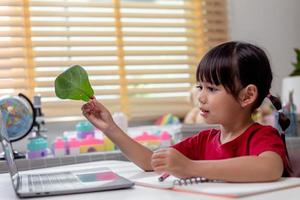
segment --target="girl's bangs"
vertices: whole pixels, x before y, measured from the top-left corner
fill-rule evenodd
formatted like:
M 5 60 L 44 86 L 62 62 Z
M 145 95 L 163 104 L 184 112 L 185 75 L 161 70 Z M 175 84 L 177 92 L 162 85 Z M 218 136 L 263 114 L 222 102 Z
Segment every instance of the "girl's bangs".
M 198 81 L 204 82 L 202 81 L 208 82 L 215 85 L 219 85 L 221 84 L 225 86 L 231 82 L 233 77 L 234 72 L 232 70 L 232 57 L 231 55 L 227 55 L 221 54 L 221 51 L 217 52 L 211 52 L 204 57 L 199 64 L 197 71 L 197 81 L 200 82 Z
M 197 76 L 196 78 L 198 82 L 207 82 L 214 85 L 223 85 L 226 90 L 233 95 L 237 95 L 239 86 L 239 72 L 238 65 L 236 59 L 237 59 L 234 55 L 234 46 L 230 47 L 219 46 L 218 48 L 214 48 L 205 55 L 199 64 L 197 71 Z

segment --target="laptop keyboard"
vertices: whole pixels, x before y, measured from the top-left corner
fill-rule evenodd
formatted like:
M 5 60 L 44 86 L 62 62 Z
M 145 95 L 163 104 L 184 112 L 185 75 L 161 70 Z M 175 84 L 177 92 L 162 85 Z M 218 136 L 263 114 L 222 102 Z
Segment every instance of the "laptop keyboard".
M 81 183 L 74 174 L 73 174 L 69 172 L 64 172 L 62 173 L 48 174 L 44 174 L 28 175 L 28 188 L 30 192 L 41 191 L 56 190 L 60 190 L 73 189 L 78 187 Z

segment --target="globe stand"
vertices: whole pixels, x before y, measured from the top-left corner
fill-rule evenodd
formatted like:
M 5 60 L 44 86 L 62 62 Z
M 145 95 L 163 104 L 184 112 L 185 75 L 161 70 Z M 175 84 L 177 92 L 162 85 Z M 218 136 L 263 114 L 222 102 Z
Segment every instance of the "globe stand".
M 14 159 L 25 159 L 26 157 L 25 153 L 19 152 L 15 150 L 13 152 Z M 5 160 L 4 152 L 1 152 L 0 155 L 0 160 Z

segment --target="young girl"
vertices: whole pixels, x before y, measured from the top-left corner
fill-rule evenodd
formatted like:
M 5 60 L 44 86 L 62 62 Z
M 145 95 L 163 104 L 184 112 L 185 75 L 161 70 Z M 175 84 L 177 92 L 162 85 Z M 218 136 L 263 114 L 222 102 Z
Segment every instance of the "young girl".
M 208 124 L 221 124 L 221 130 L 214 129 L 203 131 L 196 135 L 174 145 L 169 148 L 161 149 L 154 152 L 134 141 L 115 124 L 109 111 L 99 102 L 94 97 L 82 107 L 83 113 L 88 120 L 110 138 L 130 160 L 146 171 L 153 170 L 159 173 L 164 172 L 181 178 L 202 177 L 233 182 L 253 182 L 278 180 L 282 175 L 287 176 L 288 162 L 285 145 L 277 130 L 270 126 L 264 126 L 252 121 L 251 115 L 256 108 L 260 106 L 265 97 L 270 97 L 272 102 L 276 97 L 269 94 L 272 78 L 271 68 L 267 57 L 263 50 L 251 44 L 238 42 L 227 42 L 212 49 L 202 58 L 197 70 L 197 78 L 199 93 L 198 97 L 200 113 Z

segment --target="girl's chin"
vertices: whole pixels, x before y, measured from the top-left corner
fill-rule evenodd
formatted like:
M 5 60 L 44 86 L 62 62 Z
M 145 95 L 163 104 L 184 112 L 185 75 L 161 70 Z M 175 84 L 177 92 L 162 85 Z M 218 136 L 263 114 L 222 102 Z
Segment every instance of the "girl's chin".
M 207 124 L 217 124 L 219 123 L 214 120 L 209 118 L 204 118 L 204 122 Z

